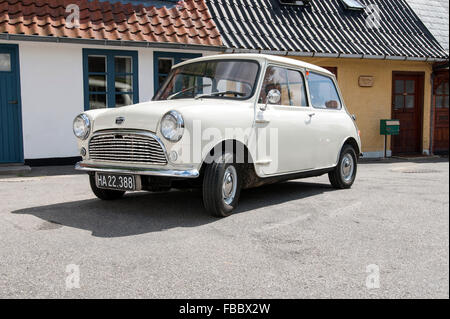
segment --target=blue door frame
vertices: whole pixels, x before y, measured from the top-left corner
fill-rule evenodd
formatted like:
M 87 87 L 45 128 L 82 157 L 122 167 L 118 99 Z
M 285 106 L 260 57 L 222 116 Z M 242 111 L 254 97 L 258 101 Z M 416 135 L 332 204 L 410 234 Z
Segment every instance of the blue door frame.
M 0 69 L 0 163 L 24 163 L 23 147 L 22 116 L 20 78 L 19 49 L 18 45 L 0 44 L 0 54 L 4 55 L 5 61 L 9 58 L 10 62 L 10 68 Z
M 173 65 L 175 65 L 189 59 L 197 58 L 202 56 L 202 54 L 184 53 L 169 52 L 165 52 L 157 51 L 158 52 L 154 52 L 154 94 L 156 94 L 159 89 L 159 77 L 160 75 L 158 71 L 158 66 L 159 60 L 160 58 L 171 59 L 173 60 Z

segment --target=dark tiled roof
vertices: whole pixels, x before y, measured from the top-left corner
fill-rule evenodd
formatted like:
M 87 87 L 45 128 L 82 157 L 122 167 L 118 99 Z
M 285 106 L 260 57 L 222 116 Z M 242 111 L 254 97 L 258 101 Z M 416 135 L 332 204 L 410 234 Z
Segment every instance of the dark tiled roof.
M 407 2 L 410 6 L 433 35 L 447 52 L 449 51 L 449 0 L 407 0 Z
M 221 39 L 215 24 L 210 15 L 204 0 L 189 0 L 181 1 L 174 7 L 168 9 L 165 7 L 157 8 L 153 6 L 147 7 L 128 4 L 81 0 L 0 0 L 0 33 L 4 33 L 16 35 L 29 35 L 84 39 L 134 41 L 176 43 L 195 45 L 222 46 Z M 70 4 L 77 4 L 80 9 L 80 28 L 69 28 L 66 24 L 66 18 L 69 14 L 65 8 Z
M 345 56 L 395 57 L 448 59 L 448 55 L 420 21 L 404 0 L 360 0 L 364 5 L 375 4 L 380 8 L 381 18 L 381 28 L 367 28 L 366 23 L 367 14 L 361 11 L 346 10 L 344 6 L 340 0 L 311 0 L 311 6 L 281 6 L 278 0 L 205 0 L 216 23 L 226 47 L 237 50 L 282 51 L 291 54 L 326 56 Z

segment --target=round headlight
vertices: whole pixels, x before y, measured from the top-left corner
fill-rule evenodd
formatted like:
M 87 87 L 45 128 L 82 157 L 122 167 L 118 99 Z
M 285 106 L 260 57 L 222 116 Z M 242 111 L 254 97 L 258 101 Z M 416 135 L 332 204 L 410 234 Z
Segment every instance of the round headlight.
M 183 118 L 179 112 L 175 111 L 170 111 L 164 115 L 161 121 L 161 134 L 168 140 L 174 142 L 178 142 L 182 138 L 184 131 L 184 122 Z
M 86 114 L 80 114 L 74 119 L 73 126 L 73 131 L 76 137 L 80 139 L 86 139 L 89 135 L 91 127 L 91 124 L 89 118 Z

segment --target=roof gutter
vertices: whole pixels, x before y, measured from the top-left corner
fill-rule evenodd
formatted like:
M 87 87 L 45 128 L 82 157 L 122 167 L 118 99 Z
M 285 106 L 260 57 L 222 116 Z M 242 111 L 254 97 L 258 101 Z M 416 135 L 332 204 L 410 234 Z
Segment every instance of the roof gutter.
M 78 38 L 43 36 L 30 35 L 14 34 L 0 33 L 0 40 L 15 41 L 28 41 L 35 42 L 58 43 L 78 44 L 95 45 L 112 46 L 135 47 L 156 48 L 173 49 L 196 50 L 206 51 L 223 52 L 227 49 L 223 46 L 213 46 L 193 44 L 188 44 L 164 42 L 131 41 L 113 40 L 84 39 Z
M 400 56 L 378 55 L 353 54 L 333 53 L 300 52 L 284 51 L 255 50 L 244 49 L 227 49 L 226 52 L 231 53 L 255 53 L 276 55 L 289 56 L 311 57 L 322 58 L 343 58 L 362 59 L 383 60 L 404 61 L 427 62 L 448 62 L 449 59 L 430 57 L 414 57 Z

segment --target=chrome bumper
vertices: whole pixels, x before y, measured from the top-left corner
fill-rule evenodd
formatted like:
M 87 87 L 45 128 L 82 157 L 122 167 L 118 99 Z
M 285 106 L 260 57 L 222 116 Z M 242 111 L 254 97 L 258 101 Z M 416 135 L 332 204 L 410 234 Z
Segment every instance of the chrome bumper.
M 200 176 L 199 171 L 195 169 L 187 170 L 177 170 L 167 169 L 153 168 L 131 167 L 119 167 L 110 165 L 94 164 L 87 164 L 82 162 L 76 163 L 75 169 L 78 170 L 88 172 L 96 172 L 113 173 L 122 174 L 139 175 L 160 176 L 164 177 L 185 178 L 196 178 Z

